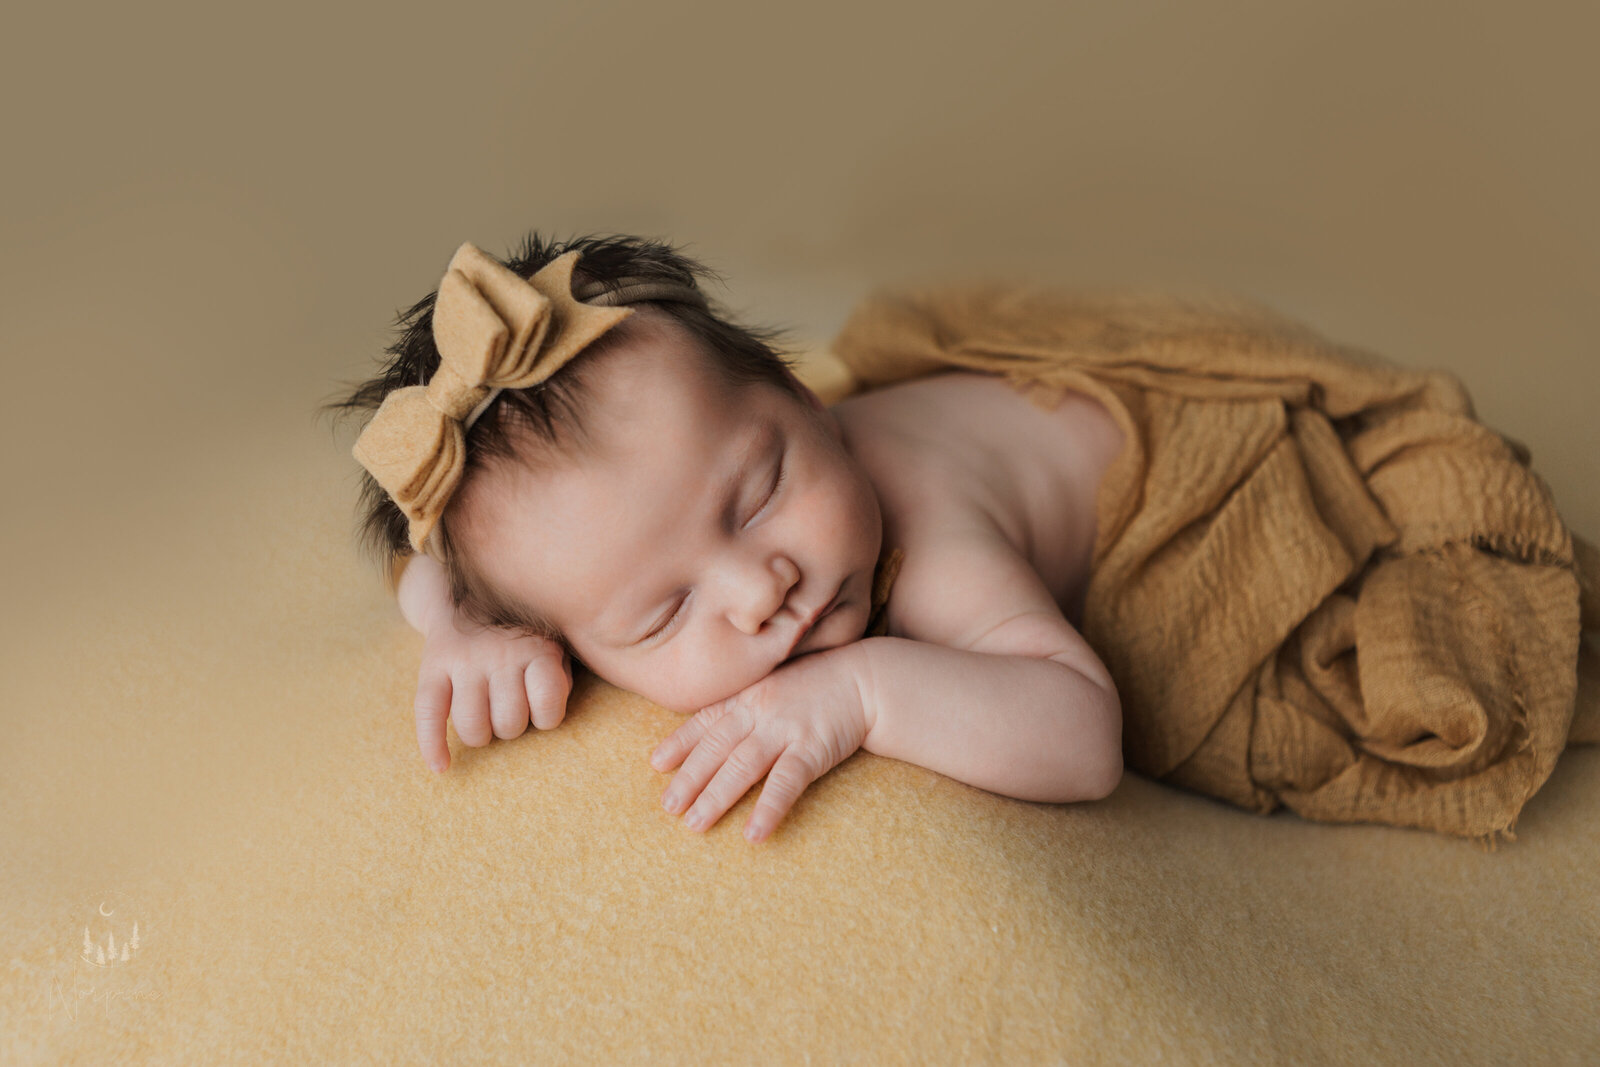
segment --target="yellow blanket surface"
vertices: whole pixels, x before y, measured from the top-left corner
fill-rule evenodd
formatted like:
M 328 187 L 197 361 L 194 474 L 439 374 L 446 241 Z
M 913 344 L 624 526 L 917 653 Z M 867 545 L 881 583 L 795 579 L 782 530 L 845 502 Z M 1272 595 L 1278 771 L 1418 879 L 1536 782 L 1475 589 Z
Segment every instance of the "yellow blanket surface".
M 1048 409 L 1070 388 L 1101 401 L 1122 427 L 1127 443 L 1102 482 L 1082 632 L 1110 669 L 1122 694 L 1126 765 L 1153 777 L 1265 813 L 1284 805 L 1305 817 L 1332 822 L 1381 822 L 1467 836 L 1506 837 L 1570 740 L 1597 740 L 1599 657 L 1582 643 L 1580 629 L 1600 626 L 1600 553 L 1570 534 L 1524 446 L 1477 421 L 1468 391 L 1449 371 L 1404 368 L 1378 356 L 1331 343 L 1299 324 L 1243 300 L 982 283 L 877 292 L 856 308 L 831 347 L 861 389 L 961 368 L 1000 375 Z
M 969 1064 L 1584 1063 L 1600 1045 L 1595 908 L 1600 896 L 1600 747 L 1571 750 L 1522 813 L 1515 845 L 1489 853 L 1435 833 L 1257 815 L 1132 773 L 1102 802 L 1056 805 L 1004 798 L 912 764 L 859 752 L 809 786 L 770 840 L 751 847 L 740 834 L 761 793 L 754 788 L 708 833 L 693 833 L 659 804 L 668 781 L 647 756 L 683 719 L 581 671 L 562 726 L 472 748 L 451 733 L 452 768 L 437 776 L 421 765 L 412 712 L 422 642 L 351 542 L 354 465 L 346 447 L 300 417 L 327 385 L 316 378 L 241 434 L 175 460 L 148 441 L 131 452 L 155 474 L 160 513 L 137 514 L 116 551 L 78 553 L 71 508 L 19 512 L 20 546 L 65 546 L 19 570 L 15 586 L 42 591 L 0 605 L 7 733 L 0 758 L 0 888 L 7 946 L 0 972 L 0 1064 Z M 130 453 L 124 420 L 88 420 L 72 455 L 93 459 Z M 24 439 L 50 440 L 51 407 L 21 405 Z M 76 362 L 110 376 L 125 350 L 106 345 Z

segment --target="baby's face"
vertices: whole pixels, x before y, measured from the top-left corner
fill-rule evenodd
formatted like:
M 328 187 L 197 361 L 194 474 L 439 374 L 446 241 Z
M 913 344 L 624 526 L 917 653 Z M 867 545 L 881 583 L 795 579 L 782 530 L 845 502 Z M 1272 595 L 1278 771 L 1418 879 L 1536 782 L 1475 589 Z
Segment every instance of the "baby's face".
M 598 411 L 588 431 L 596 455 L 565 459 L 547 470 L 503 462 L 481 473 L 452 504 L 451 535 L 469 552 L 483 580 L 560 626 L 577 653 L 601 678 L 671 709 L 687 714 L 735 694 L 792 657 L 848 643 L 864 635 L 883 530 L 874 488 L 844 445 L 836 420 L 813 396 L 809 405 L 768 386 L 722 387 L 676 326 L 655 325 L 604 356 L 590 380 Z M 835 606 L 806 633 L 804 626 L 832 601 Z

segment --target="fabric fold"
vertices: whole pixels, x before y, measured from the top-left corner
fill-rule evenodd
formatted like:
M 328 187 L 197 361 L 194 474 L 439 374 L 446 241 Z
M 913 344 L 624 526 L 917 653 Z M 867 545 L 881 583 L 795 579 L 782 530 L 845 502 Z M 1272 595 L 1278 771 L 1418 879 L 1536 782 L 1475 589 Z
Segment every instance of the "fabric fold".
M 1139 772 L 1263 813 L 1285 806 L 1308 818 L 1334 822 L 1377 822 L 1475 837 L 1509 836 L 1522 807 L 1547 779 L 1564 745 L 1596 731 L 1595 662 L 1580 641 L 1581 621 L 1599 616 L 1600 555 L 1570 535 L 1525 446 L 1477 421 L 1467 389 L 1447 370 L 1404 368 L 1366 351 L 1331 343 L 1300 324 L 1240 299 L 982 283 L 879 292 L 857 306 L 831 347 L 861 390 L 955 368 L 998 374 L 1047 410 L 1069 389 L 1098 399 L 1122 427 L 1126 443 L 1106 474 L 1096 502 L 1097 532 L 1082 631 L 1112 672 L 1123 698 L 1125 760 Z

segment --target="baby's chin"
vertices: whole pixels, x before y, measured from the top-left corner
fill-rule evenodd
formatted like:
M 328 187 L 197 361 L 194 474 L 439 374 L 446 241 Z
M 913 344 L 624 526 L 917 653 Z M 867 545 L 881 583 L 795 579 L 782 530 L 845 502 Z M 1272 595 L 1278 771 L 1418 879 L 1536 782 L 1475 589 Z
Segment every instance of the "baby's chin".
M 818 623 L 817 637 L 825 639 L 819 650 L 835 648 L 860 640 L 865 636 L 871 612 L 867 605 L 852 602 L 841 605 Z

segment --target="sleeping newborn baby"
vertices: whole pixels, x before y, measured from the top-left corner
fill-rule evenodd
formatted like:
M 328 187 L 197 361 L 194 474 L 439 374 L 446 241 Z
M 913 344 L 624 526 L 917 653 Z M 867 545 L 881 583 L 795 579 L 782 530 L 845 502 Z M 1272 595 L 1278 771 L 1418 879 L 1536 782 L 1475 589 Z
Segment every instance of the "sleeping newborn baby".
M 773 334 L 734 325 L 698 294 L 704 268 L 663 243 L 620 236 L 551 243 L 533 235 L 505 267 L 524 280 L 573 250 L 572 296 L 591 304 L 623 304 L 628 311 L 543 383 L 492 395 L 466 431 L 458 481 L 419 554 L 406 511 L 368 476 L 367 538 L 403 568 L 396 585 L 402 613 L 425 637 L 415 710 L 422 756 L 439 772 L 447 767 L 446 719 L 471 747 L 562 721 L 574 657 L 603 680 L 691 717 L 658 746 L 650 763 L 672 777 L 662 804 L 704 831 L 765 777 L 745 837 L 764 840 L 808 785 L 858 749 L 915 763 L 986 790 L 1030 801 L 1067 802 L 1106 797 L 1122 776 L 1120 701 L 1109 672 L 1078 631 L 1094 541 L 1096 489 L 1122 444 L 1120 428 L 1094 399 L 1070 391 L 1054 410 L 1043 410 L 999 377 L 961 371 L 926 376 L 825 404 L 794 376 L 772 344 Z M 430 297 L 411 308 L 388 367 L 339 406 L 372 409 L 397 389 L 429 381 L 439 368 Z M 868 635 L 877 566 L 893 547 L 903 554 L 875 635 Z

